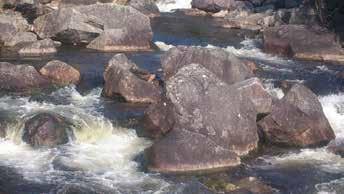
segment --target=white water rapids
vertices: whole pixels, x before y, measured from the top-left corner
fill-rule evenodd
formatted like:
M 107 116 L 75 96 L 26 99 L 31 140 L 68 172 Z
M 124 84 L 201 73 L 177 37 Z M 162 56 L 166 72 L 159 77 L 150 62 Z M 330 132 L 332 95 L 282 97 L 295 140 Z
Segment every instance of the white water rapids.
M 157 3 L 157 5 L 160 11 L 163 12 L 170 12 L 174 10 L 175 9 L 180 9 L 191 8 L 191 1 L 193 0 L 158 0 Z
M 110 121 L 103 117 L 101 111 L 102 106 L 99 102 L 101 90 L 100 88 L 95 89 L 85 96 L 80 95 L 73 87 L 67 87 L 54 92 L 51 96 L 63 98 L 66 105 L 56 105 L 48 103 L 42 103 L 31 101 L 27 98 L 4 97 L 0 98 L 0 107 L 4 110 L 17 113 L 17 120 L 23 120 L 27 115 L 42 111 L 49 111 L 57 113 L 76 122 L 81 128 L 75 132 L 76 137 L 76 141 L 68 145 L 59 147 L 58 149 L 45 149 L 35 150 L 20 141 L 20 137 L 18 129 L 21 126 L 10 126 L 12 131 L 6 139 L 0 140 L 0 165 L 12 167 L 16 169 L 25 179 L 30 181 L 60 185 L 79 183 L 87 186 L 96 185 L 121 193 L 153 193 L 153 191 L 160 191 L 167 187 L 167 183 L 153 175 L 147 174 L 138 170 L 138 163 L 133 159 L 148 146 L 151 144 L 148 140 L 138 137 L 133 129 L 124 129 L 114 126 Z

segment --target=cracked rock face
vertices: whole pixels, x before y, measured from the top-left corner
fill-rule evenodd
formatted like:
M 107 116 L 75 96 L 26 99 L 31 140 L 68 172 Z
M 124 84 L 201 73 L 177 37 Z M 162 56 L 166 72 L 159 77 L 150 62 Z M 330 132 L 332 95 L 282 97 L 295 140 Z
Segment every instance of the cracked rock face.
M 317 97 L 314 93 L 304 86 L 296 83 L 289 91 L 283 99 L 273 104 L 272 112 L 262 120 L 258 124 L 265 136 L 266 141 L 276 144 L 285 146 L 300 147 L 318 146 L 326 144 L 336 137 L 328 121 L 323 112 L 322 107 Z
M 162 139 L 157 142 L 149 149 L 146 152 L 150 159 L 149 169 L 153 171 L 178 173 L 176 172 L 201 171 L 211 171 L 226 168 L 240 164 L 240 156 L 246 155 L 257 147 L 258 137 L 256 123 L 256 110 L 250 99 L 245 96 L 221 80 L 213 73 L 201 65 L 197 64 L 190 64 L 182 68 L 172 77 L 166 83 L 167 96 L 173 104 L 175 109 L 175 122 L 173 130 Z
M 183 67 L 192 63 L 200 64 L 208 70 L 213 73 L 224 82 L 228 84 L 231 84 L 245 80 L 253 76 L 252 71 L 243 62 L 233 55 L 227 52 L 222 49 L 210 49 L 206 48 L 190 47 L 181 46 L 170 49 L 163 57 L 162 60 L 162 66 L 164 73 L 164 77 L 166 81 L 176 74 L 179 69 Z

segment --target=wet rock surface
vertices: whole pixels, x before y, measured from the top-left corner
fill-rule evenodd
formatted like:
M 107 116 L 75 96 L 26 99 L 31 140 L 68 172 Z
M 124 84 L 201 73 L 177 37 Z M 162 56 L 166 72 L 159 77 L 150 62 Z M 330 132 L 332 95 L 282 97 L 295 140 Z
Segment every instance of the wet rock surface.
M 288 146 L 300 147 L 319 146 L 326 144 L 336 137 L 328 121 L 323 112 L 322 107 L 315 94 L 303 85 L 295 84 L 289 91 L 283 99 L 273 104 L 272 112 L 258 123 L 259 127 L 263 130 L 266 140 L 273 143 Z
M 54 147 L 59 145 L 68 143 L 70 134 L 72 133 L 71 125 L 62 117 L 58 115 L 49 113 L 39 113 L 31 118 L 27 121 L 25 123 L 23 137 L 23 141 L 34 147 Z
M 151 103 L 158 102 L 160 98 L 161 92 L 160 86 L 155 80 L 155 75 L 151 74 L 144 70 L 139 68 L 137 65 L 130 61 L 128 59 L 124 54 L 117 54 L 110 60 L 105 70 L 104 75 L 105 84 L 103 92 L 103 96 L 115 98 L 118 97 L 124 98 L 123 99 L 128 102 L 139 103 Z

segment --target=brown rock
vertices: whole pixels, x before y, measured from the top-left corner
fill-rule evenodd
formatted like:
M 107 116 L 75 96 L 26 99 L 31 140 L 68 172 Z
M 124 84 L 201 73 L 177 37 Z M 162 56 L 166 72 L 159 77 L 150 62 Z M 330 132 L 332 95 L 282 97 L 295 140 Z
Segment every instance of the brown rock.
M 44 76 L 52 81 L 53 83 L 61 85 L 78 84 L 80 80 L 80 72 L 71 66 L 63 62 L 56 60 L 47 63 L 45 66 L 40 69 L 40 73 Z
M 314 27 L 309 27 L 302 25 L 281 25 L 283 26 L 267 28 L 264 32 L 264 47 L 265 51 L 275 54 L 280 54 L 289 56 L 292 55 L 296 58 L 300 59 L 309 60 L 327 61 L 340 62 L 344 62 L 344 52 L 339 43 L 336 41 L 335 34 L 327 31 L 323 29 Z
M 289 91 L 282 100 L 276 102 L 273 105 L 271 114 L 267 116 L 258 123 L 259 127 L 263 130 L 266 140 L 272 143 L 287 146 L 300 147 L 319 146 L 327 143 L 334 139 L 335 135 L 328 121 L 323 112 L 322 107 L 316 95 L 307 88 L 299 84 L 295 84 Z
M 141 69 L 135 64 L 128 60 L 124 54 L 116 54 L 110 61 L 105 70 L 104 74 L 105 84 L 103 92 L 103 95 L 107 97 L 122 97 L 125 101 L 129 102 L 140 103 L 151 103 L 158 102 L 160 98 L 161 94 L 161 90 L 159 86 L 156 82 L 148 81 L 151 76 L 151 74 L 146 71 Z

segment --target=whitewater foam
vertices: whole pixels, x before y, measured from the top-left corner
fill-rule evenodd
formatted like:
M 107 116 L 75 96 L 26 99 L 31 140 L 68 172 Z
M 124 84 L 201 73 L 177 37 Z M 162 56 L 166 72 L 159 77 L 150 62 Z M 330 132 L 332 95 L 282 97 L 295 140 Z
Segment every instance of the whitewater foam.
M 100 96 L 101 88 L 96 88 L 86 95 L 82 95 L 73 87 L 65 87 L 49 95 L 52 97 L 56 97 L 60 96 L 66 103 L 62 104 L 44 103 L 33 101 L 26 97 L 4 97 L 0 98 L 0 106 L 7 111 L 14 112 L 18 115 L 16 120 L 23 122 L 28 115 L 43 111 L 47 111 L 59 114 L 71 120 L 77 126 L 74 132 L 76 137 L 75 141 L 71 142 L 67 145 L 63 145 L 52 149 L 34 149 L 21 141 L 21 135 L 20 130 L 23 125 L 13 125 L 12 131 L 6 139 L 0 139 L 0 165 L 3 165 L 15 168 L 26 180 L 47 184 L 59 185 L 78 184 L 87 186 L 91 183 L 101 188 L 106 188 L 113 192 L 122 193 L 152 193 L 163 189 L 170 184 L 152 174 L 147 174 L 138 170 L 139 166 L 135 159 L 144 149 L 151 145 L 151 142 L 146 139 L 138 137 L 134 129 L 121 128 L 116 126 L 102 115 L 101 109 Z M 17 141 L 12 137 L 16 137 Z
M 162 12 L 170 12 L 176 9 L 186 9 L 191 8 L 191 1 L 193 0 L 160 0 L 156 3 L 161 13 Z

